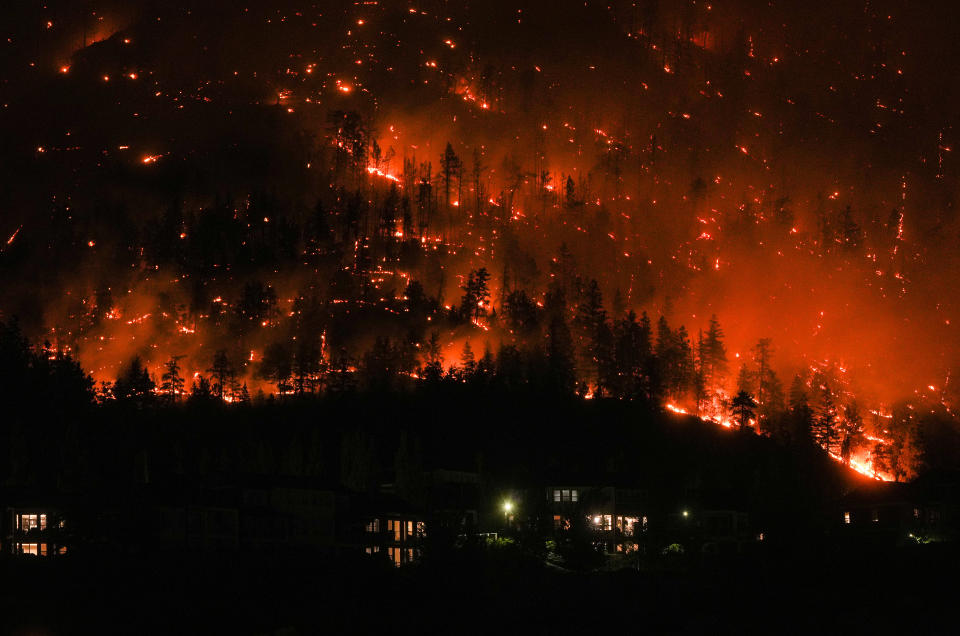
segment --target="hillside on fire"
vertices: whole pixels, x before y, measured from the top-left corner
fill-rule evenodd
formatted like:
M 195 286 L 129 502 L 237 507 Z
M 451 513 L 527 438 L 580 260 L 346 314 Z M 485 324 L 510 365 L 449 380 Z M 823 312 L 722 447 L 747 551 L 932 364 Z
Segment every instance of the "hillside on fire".
M 24 0 L 4 9 L 0 41 L 0 563 L 13 579 L 64 575 L 61 599 L 92 563 L 116 568 L 121 577 L 148 560 L 161 581 L 181 567 L 199 582 L 231 570 L 238 586 L 326 568 L 333 588 L 337 572 L 440 588 L 445 577 L 474 576 L 479 599 L 515 575 L 557 589 L 637 590 L 681 580 L 657 624 L 689 594 L 710 597 L 713 574 L 734 567 L 757 598 L 761 571 L 790 589 L 788 571 L 825 569 L 863 582 L 878 578 L 887 562 L 903 576 L 886 590 L 910 605 L 921 592 L 900 588 L 951 559 L 960 526 L 959 253 L 960 4 L 945 1 L 615 0 L 560 3 L 543 0 L 266 0 L 244 4 L 222 0 Z M 282 632 L 281 618 L 242 619 L 235 602 L 233 622 L 221 631 Z M 13 588 L 0 592 L 0 609 L 44 603 Z M 262 595 L 297 599 L 304 589 L 290 582 Z M 304 614 L 296 629 L 325 631 Z M 68 631 L 68 618 L 40 630 Z M 401 593 L 392 603 L 418 605 Z
M 829 28 L 813 30 L 789 8 L 613 3 L 572 7 L 559 15 L 539 1 L 478 11 L 441 2 L 412 5 L 334 3 L 322 9 L 285 1 L 254 9 L 208 2 L 175 6 L 105 2 L 80 10 L 70 3 L 24 4 L 11 22 L 2 92 L 5 124 L 0 314 L 51 355 L 68 354 L 94 376 L 101 401 L 116 398 L 116 381 L 135 360 L 149 373 L 155 391 L 177 401 L 205 382 L 226 402 L 250 395 L 319 393 L 352 381 L 368 356 L 381 361 L 383 381 L 410 384 L 422 371 L 457 378 L 496 357 L 538 383 L 556 382 L 582 397 L 640 398 L 728 426 L 735 422 L 733 399 L 743 390 L 754 402 L 745 426 L 765 435 L 780 435 L 791 414 L 807 418 L 802 431 L 841 462 L 879 478 L 906 481 L 923 469 L 917 451 L 930 419 L 953 422 L 956 274 L 951 113 L 938 111 L 925 92 L 955 90 L 925 62 L 950 59 L 934 37 L 938 27 L 901 11 L 824 9 Z

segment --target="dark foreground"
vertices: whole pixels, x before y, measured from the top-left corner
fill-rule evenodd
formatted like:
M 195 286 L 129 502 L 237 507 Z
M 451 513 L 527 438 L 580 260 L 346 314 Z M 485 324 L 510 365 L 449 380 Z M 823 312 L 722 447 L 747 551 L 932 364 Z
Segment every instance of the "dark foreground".
M 572 633 L 614 628 L 625 633 L 765 632 L 770 633 L 927 633 L 944 629 L 956 622 L 953 579 L 958 561 L 955 548 L 928 545 L 878 553 L 802 553 L 732 562 L 662 564 L 654 570 L 574 573 L 547 567 L 512 547 L 453 552 L 439 561 L 398 569 L 370 560 L 337 560 L 284 556 L 190 555 L 104 559 L 78 556 L 43 562 L 4 559 L 0 564 L 0 610 L 5 634 L 148 633 L 312 634 L 317 633 Z

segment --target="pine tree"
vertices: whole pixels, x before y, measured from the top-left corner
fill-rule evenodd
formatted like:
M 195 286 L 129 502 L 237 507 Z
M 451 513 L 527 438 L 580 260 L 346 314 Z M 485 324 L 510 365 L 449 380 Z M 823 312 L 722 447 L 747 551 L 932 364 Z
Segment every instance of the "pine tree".
M 142 363 L 139 356 L 135 356 L 121 372 L 112 387 L 112 394 L 115 400 L 129 402 L 141 406 L 153 400 L 155 384 L 147 369 Z
M 675 350 L 674 359 L 675 368 L 673 373 L 675 386 L 674 390 L 677 398 L 688 393 L 692 388 L 694 368 L 693 352 L 688 333 L 685 326 L 681 325 L 674 334 L 674 346 Z
M 487 309 L 490 305 L 490 294 L 488 284 L 491 276 L 485 267 L 481 267 L 476 272 L 474 279 L 475 285 L 474 296 L 476 300 L 476 305 L 474 309 L 474 320 L 479 322 L 481 317 L 487 316 Z
M 204 375 L 199 375 L 192 384 L 189 401 L 194 402 L 206 402 L 215 398 L 208 379 Z
M 796 375 L 791 385 L 790 396 L 790 418 L 791 424 L 790 437 L 792 442 L 802 445 L 814 443 L 813 429 L 814 425 L 814 415 L 808 401 L 805 385 L 800 375 Z
M 602 302 L 602 295 L 597 280 L 591 280 L 581 296 L 574 322 L 578 339 L 578 365 L 584 380 L 595 384 L 599 377 L 597 340 L 601 326 L 606 320 Z
M 825 385 L 821 392 L 821 399 L 813 424 L 812 432 L 814 441 L 825 450 L 828 452 L 834 452 L 834 446 L 837 439 L 836 423 L 837 415 L 837 411 L 833 397 L 828 385 Z
M 471 320 L 479 324 L 481 317 L 486 317 L 490 299 L 488 283 L 490 279 L 490 274 L 484 266 L 479 269 L 469 272 L 467 282 L 462 288 L 464 294 L 461 299 L 460 312 L 464 319 Z
M 461 363 L 460 368 L 464 380 L 472 379 L 477 370 L 477 366 L 474 354 L 469 341 L 466 341 L 461 352 Z
M 565 183 L 564 190 L 564 198 L 566 207 L 569 211 L 578 206 L 575 183 L 571 176 L 568 176 Z
M 288 381 L 291 375 L 292 368 L 290 351 L 284 342 L 275 342 L 266 347 L 260 367 L 259 376 L 276 384 L 279 393 L 286 393 L 288 386 Z
M 704 350 L 703 354 L 705 362 L 707 379 L 715 384 L 722 384 L 723 377 L 726 373 L 728 365 L 725 346 L 723 342 L 724 334 L 716 315 L 712 315 L 709 322 L 709 326 L 704 341 Z
M 750 420 L 755 418 L 755 411 L 757 404 L 751 396 L 745 391 L 741 390 L 734 398 L 731 404 L 735 420 L 737 421 L 740 429 L 745 431 L 749 426 Z
M 842 463 L 849 465 L 851 455 L 864 442 L 864 427 L 857 403 L 854 400 L 844 407 L 840 446 L 840 452 Z
M 213 390 L 216 396 L 222 399 L 233 381 L 235 374 L 234 368 L 229 359 L 226 350 L 220 348 L 214 355 L 212 366 L 206 371 L 212 375 L 214 381 Z
M 574 353 L 572 340 L 569 329 L 561 315 L 555 315 L 549 325 L 547 333 L 547 353 L 550 375 L 549 379 L 553 387 L 564 393 L 569 394 L 573 393 L 576 380 L 574 361 Z
M 443 373 L 443 360 L 438 331 L 433 331 L 428 342 L 426 363 L 422 373 L 424 379 L 431 382 L 438 382 L 442 379 Z
M 180 374 L 179 360 L 184 356 L 174 356 L 168 362 L 164 363 L 165 371 L 161 377 L 161 392 L 169 402 L 176 403 L 184 392 L 185 381 Z
M 707 414 L 715 418 L 719 415 L 718 411 L 723 400 L 723 389 L 728 365 L 725 346 L 723 342 L 724 335 L 715 314 L 710 319 L 708 329 L 701 343 L 699 354 L 706 389 L 705 394 L 705 400 L 711 412 Z

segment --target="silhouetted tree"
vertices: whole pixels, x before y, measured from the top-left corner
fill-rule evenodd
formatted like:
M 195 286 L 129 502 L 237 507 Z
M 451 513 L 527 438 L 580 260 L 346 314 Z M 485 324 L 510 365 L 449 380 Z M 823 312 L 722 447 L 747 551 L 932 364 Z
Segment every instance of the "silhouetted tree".
M 212 377 L 214 381 L 212 388 L 213 392 L 218 398 L 223 399 L 225 394 L 229 394 L 231 388 L 235 380 L 235 371 L 233 366 L 229 359 L 227 352 L 223 349 L 218 349 L 214 355 L 212 365 L 207 371 Z
M 745 391 L 741 390 L 734 398 L 731 404 L 734 417 L 737 422 L 740 429 L 745 431 L 749 426 L 749 421 L 755 417 L 755 411 L 757 404 L 751 396 Z
M 178 401 L 180 397 L 184 392 L 185 381 L 180 374 L 180 368 L 179 361 L 183 356 L 174 356 L 168 362 L 164 363 L 165 371 L 161 377 L 161 383 L 160 390 L 169 402 L 174 403 Z
M 260 377 L 274 383 L 281 394 L 289 390 L 288 381 L 291 377 L 292 367 L 291 357 L 289 349 L 284 342 L 275 342 L 265 348 L 259 371 Z
M 443 373 L 443 360 L 438 332 L 432 331 L 427 346 L 426 364 L 424 366 L 422 373 L 422 377 L 426 380 L 432 382 L 438 382 L 442 379 Z
M 129 402 L 141 407 L 153 400 L 155 385 L 148 371 L 143 365 L 139 356 L 135 356 L 121 371 L 113 385 L 112 394 L 117 401 L 124 402 Z

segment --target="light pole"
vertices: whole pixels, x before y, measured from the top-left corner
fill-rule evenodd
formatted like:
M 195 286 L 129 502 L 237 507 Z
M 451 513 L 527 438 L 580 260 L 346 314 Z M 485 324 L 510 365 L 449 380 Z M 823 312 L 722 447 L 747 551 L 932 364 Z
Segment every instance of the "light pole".
M 513 502 L 509 500 L 504 500 L 502 507 L 504 514 L 505 526 L 509 527 L 510 518 L 512 517 L 512 513 L 514 506 Z

